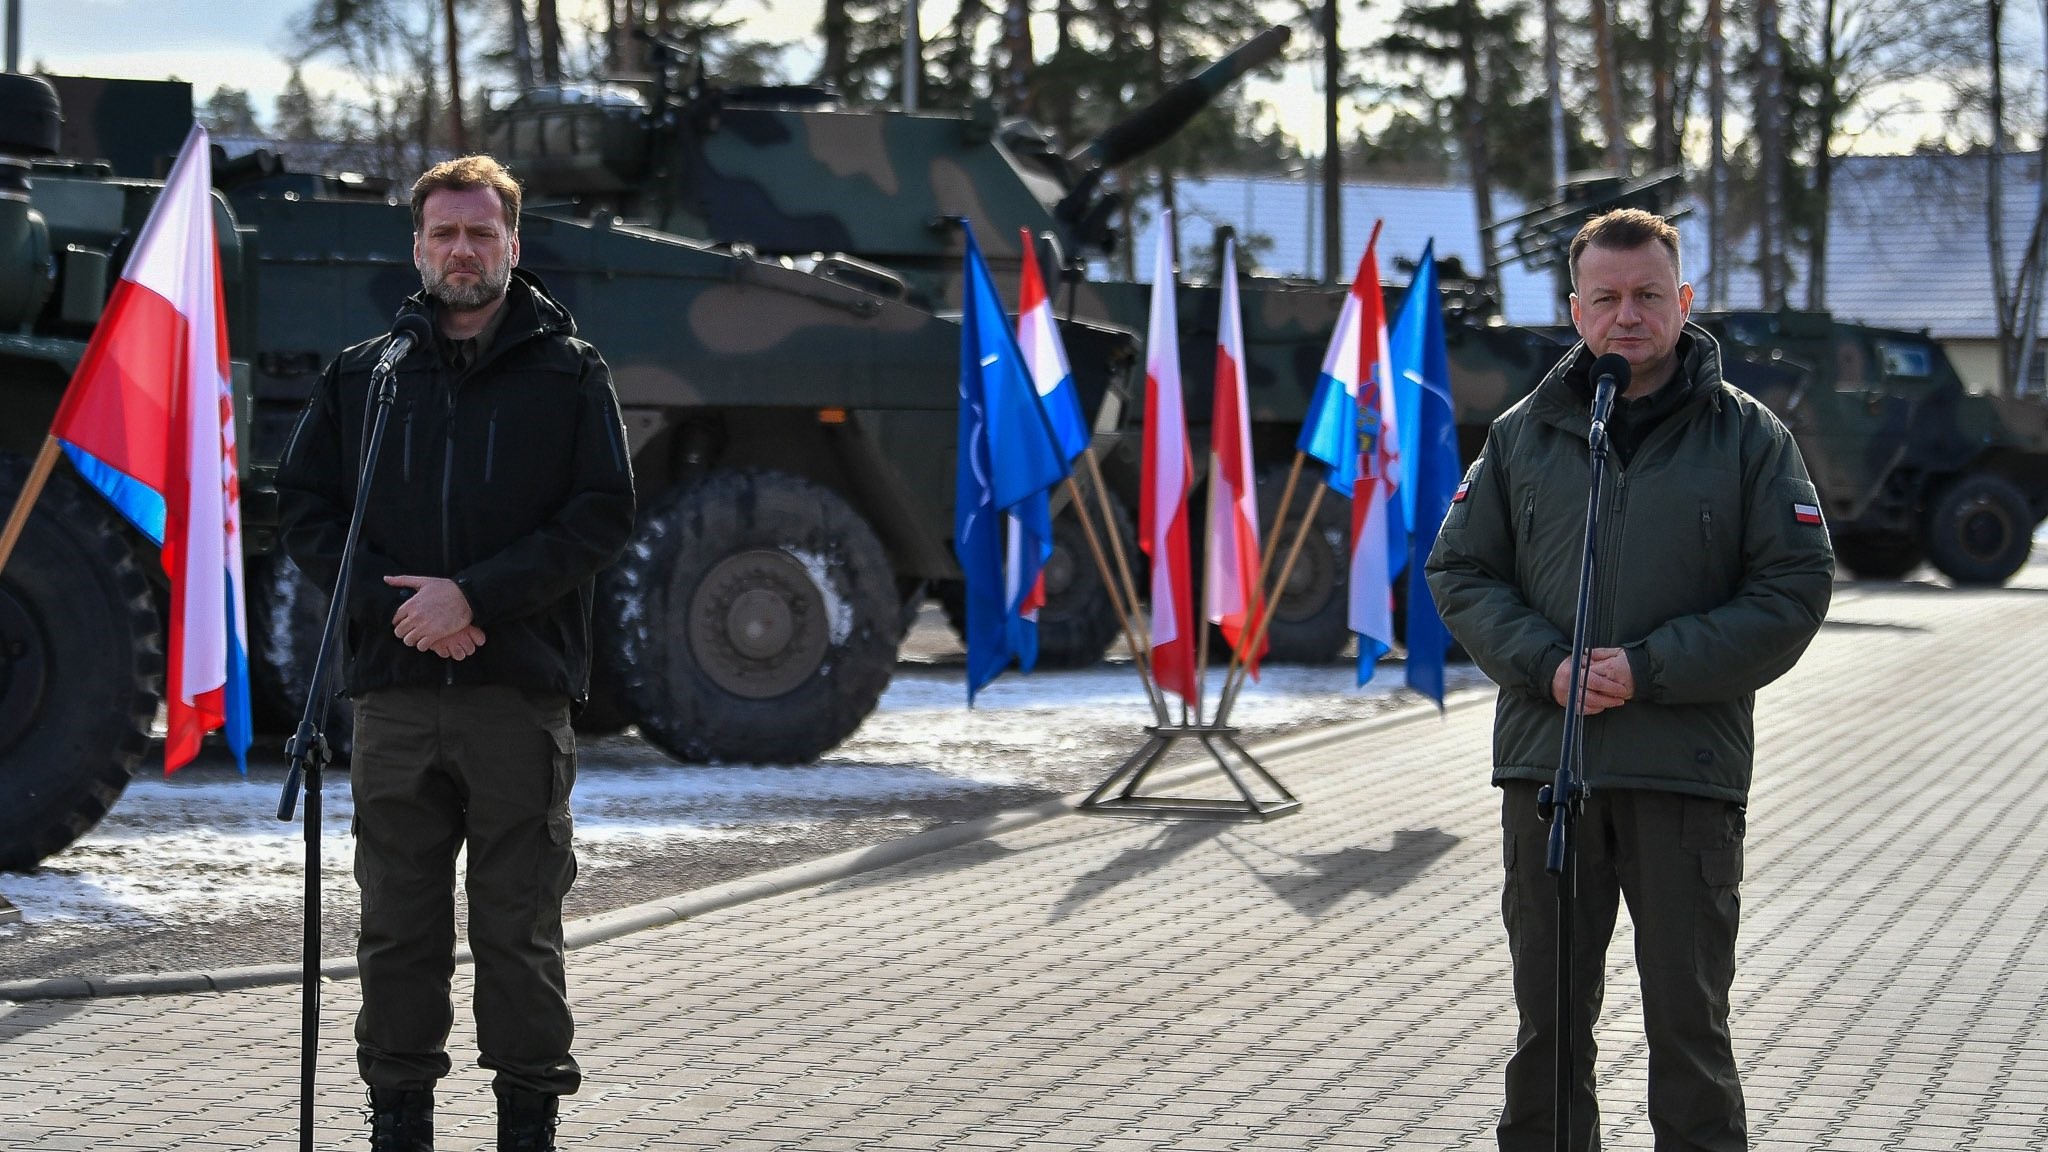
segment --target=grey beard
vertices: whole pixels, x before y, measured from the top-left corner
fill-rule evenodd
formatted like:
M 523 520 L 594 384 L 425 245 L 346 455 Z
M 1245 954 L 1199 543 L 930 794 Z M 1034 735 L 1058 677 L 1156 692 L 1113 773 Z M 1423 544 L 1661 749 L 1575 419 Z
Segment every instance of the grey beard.
M 445 274 L 437 276 L 423 275 L 423 286 L 427 294 L 436 298 L 445 306 L 456 311 L 474 311 L 488 306 L 505 295 L 509 287 L 510 262 L 494 268 L 486 267 L 473 286 L 459 289 L 450 285 Z

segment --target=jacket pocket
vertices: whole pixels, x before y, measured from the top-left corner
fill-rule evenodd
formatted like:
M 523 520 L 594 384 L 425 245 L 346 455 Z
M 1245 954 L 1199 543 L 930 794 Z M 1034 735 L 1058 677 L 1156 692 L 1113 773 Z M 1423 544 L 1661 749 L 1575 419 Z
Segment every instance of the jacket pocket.
M 576 747 L 572 728 L 566 723 L 550 725 L 547 730 L 551 743 L 551 763 L 552 773 L 549 805 L 547 811 L 547 825 L 550 838 L 557 846 L 569 843 L 573 835 L 573 820 L 570 802 L 576 775 Z

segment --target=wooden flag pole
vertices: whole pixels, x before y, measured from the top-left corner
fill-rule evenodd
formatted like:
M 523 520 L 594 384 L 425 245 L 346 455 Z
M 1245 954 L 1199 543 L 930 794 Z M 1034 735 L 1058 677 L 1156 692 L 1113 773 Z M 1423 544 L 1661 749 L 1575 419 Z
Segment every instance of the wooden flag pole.
M 27 519 L 57 461 L 61 448 L 56 436 L 47 436 L 35 460 L 21 492 L 17 498 L 4 528 L 0 533 L 0 570 L 3 570 L 26 524 Z
M 1275 588 L 1284 587 L 1298 559 L 1307 535 L 1312 526 L 1327 486 L 1317 483 L 1312 494 L 1302 524 L 1295 534 Z M 1243 683 L 1248 677 L 1249 664 L 1240 664 L 1234 681 L 1227 679 L 1219 702 L 1216 723 L 1224 723 Z M 1263 642 L 1277 609 L 1278 599 L 1277 595 L 1263 606 L 1265 610 L 1260 615 L 1257 628 L 1245 650 L 1255 652 Z
M 1262 555 L 1259 572 L 1260 614 L 1275 608 L 1285 579 L 1268 596 L 1265 586 L 1307 453 L 1298 450 L 1290 469 Z M 1257 651 L 1257 643 L 1243 644 L 1234 650 L 1227 668 L 1224 688 L 1227 693 L 1231 682 L 1239 675 L 1241 663 L 1248 670 L 1247 653 Z M 1225 717 L 1220 711 L 1216 723 L 1222 723 Z M 1263 642 L 1264 630 L 1259 629 L 1259 639 Z M 1255 615 L 1255 627 L 1259 616 Z
M 1127 555 L 1123 547 L 1120 534 L 1113 530 L 1115 519 L 1106 485 L 1092 446 L 1084 453 L 1087 463 L 1105 528 L 1131 617 L 1135 622 L 1139 617 L 1140 605 L 1144 603 L 1138 592 Z M 1149 649 L 1139 644 L 1133 648 L 1133 656 L 1150 677 Z
M 1199 586 L 1203 593 L 1197 597 L 1195 624 L 1198 633 L 1196 674 L 1195 679 L 1194 722 L 1196 726 L 1202 726 L 1210 627 L 1207 615 L 1207 594 L 1212 570 L 1207 561 L 1214 544 L 1216 530 L 1218 461 L 1212 441 L 1207 482 L 1205 537 L 1203 573 Z
M 1066 480 L 1072 504 L 1116 615 L 1156 718 L 1161 725 L 1169 721 L 1166 706 L 1153 680 L 1144 649 L 1140 646 L 1132 619 L 1133 613 L 1126 608 L 1126 601 L 1097 534 L 1078 482 L 1070 474 Z M 1086 450 L 1093 466 L 1093 450 Z

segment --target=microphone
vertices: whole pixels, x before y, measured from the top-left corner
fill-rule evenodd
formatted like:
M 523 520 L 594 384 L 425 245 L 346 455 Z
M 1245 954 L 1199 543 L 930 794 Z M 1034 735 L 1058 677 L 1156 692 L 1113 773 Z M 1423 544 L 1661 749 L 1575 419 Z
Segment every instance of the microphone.
M 1607 425 L 1616 395 L 1626 391 L 1630 381 L 1632 369 L 1630 362 L 1620 353 L 1607 353 L 1597 358 L 1590 369 L 1596 383 L 1592 404 L 1589 440 L 1597 445 L 1604 445 L 1607 438 Z
M 373 376 L 387 375 L 417 346 L 431 339 L 433 327 L 425 315 L 419 312 L 406 312 L 397 319 L 389 336 L 386 345 L 373 369 Z

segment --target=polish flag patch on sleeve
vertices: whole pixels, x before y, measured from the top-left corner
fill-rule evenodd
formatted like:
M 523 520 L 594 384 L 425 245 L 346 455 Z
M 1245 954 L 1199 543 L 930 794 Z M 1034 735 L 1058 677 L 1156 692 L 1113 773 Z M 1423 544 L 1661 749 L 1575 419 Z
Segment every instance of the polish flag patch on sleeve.
M 1464 502 L 1469 494 L 1471 485 L 1471 481 L 1468 479 L 1461 482 L 1455 491 L 1452 498 L 1452 503 L 1456 504 Z
M 1792 509 L 1795 521 L 1801 524 L 1818 526 L 1823 523 L 1822 511 L 1817 504 L 1793 502 Z

